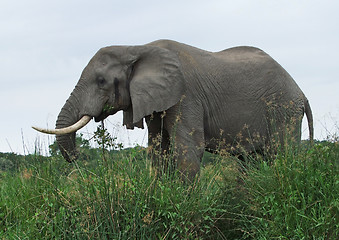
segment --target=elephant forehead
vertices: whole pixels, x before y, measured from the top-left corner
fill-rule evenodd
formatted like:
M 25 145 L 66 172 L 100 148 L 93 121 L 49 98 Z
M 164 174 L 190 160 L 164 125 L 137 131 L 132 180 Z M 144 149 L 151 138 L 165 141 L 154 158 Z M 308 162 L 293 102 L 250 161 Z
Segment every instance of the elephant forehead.
M 109 77 L 107 76 L 111 75 L 111 77 L 120 77 L 126 70 L 126 66 L 122 65 L 117 59 L 108 58 L 104 57 L 103 58 L 99 58 L 93 59 L 92 60 L 87 66 L 83 72 L 83 75 L 90 79 L 99 75 L 103 75 L 105 77 Z
M 100 54 L 100 55 L 93 57 L 89 65 L 93 65 L 94 68 L 100 68 L 108 66 L 108 67 L 121 66 L 121 63 L 118 58 L 114 57 L 107 54 Z

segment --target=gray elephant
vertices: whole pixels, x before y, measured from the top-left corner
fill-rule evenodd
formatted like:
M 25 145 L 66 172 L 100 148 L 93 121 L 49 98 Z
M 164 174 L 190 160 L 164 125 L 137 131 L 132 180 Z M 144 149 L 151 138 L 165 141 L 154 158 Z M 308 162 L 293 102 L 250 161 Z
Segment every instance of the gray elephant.
M 291 76 L 274 60 L 262 50 L 252 47 L 237 47 L 218 52 L 210 52 L 170 40 L 161 40 L 140 46 L 113 46 L 100 49 L 90 61 L 83 71 L 79 81 L 58 116 L 55 130 L 37 129 L 46 133 L 57 134 L 57 142 L 65 159 L 71 161 L 76 157 L 75 140 L 75 132 L 86 124 L 93 118 L 98 122 L 123 109 L 123 123 L 129 130 L 135 127 L 143 127 L 143 118 L 147 123 L 150 147 L 156 141 L 160 141 L 163 152 L 175 149 L 177 169 L 191 181 L 199 171 L 204 150 L 213 151 L 223 148 L 234 154 L 241 154 L 245 152 L 261 152 L 268 147 L 272 147 L 275 138 L 281 143 L 287 134 L 287 130 L 291 130 L 293 137 L 299 142 L 301 138 L 301 121 L 305 112 L 308 120 L 310 140 L 313 140 L 313 124 L 311 108 L 305 96 Z

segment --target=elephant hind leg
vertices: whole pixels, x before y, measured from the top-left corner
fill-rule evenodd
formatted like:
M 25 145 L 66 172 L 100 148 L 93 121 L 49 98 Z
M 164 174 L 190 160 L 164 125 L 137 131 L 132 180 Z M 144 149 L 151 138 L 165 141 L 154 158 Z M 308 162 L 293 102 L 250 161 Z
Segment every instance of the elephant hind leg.
M 269 133 L 262 151 L 265 158 L 272 158 L 278 153 L 282 153 L 292 148 L 299 147 L 301 142 L 302 128 L 301 130 L 302 122 L 302 117 L 292 117 L 294 118 L 289 117 L 280 122 L 276 122 L 269 127 Z

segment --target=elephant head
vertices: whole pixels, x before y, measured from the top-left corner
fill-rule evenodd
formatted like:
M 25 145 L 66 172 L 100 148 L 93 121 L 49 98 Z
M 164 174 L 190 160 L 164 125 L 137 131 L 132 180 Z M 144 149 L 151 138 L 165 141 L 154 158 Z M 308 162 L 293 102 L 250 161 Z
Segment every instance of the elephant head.
M 123 109 L 124 115 L 123 123 L 131 130 L 134 126 L 143 127 L 142 121 L 144 117 L 150 115 L 154 112 L 161 112 L 171 107 L 179 102 L 184 92 L 184 87 L 183 78 L 178 58 L 176 54 L 163 48 L 145 45 L 143 46 L 113 46 L 100 49 L 90 61 L 83 71 L 79 80 L 73 91 L 58 115 L 56 125 L 56 129 L 52 130 L 37 128 L 34 129 L 45 133 L 56 134 L 56 139 L 62 154 L 66 160 L 71 161 L 77 157 L 77 153 L 75 145 L 75 132 L 85 125 L 93 118 L 98 122 L 113 114 Z

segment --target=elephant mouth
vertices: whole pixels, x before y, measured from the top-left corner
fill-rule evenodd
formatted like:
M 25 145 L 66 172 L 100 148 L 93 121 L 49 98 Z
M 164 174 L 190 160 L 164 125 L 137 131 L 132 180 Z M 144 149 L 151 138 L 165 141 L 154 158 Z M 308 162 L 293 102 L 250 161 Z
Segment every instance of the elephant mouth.
M 110 115 L 112 115 L 119 111 L 120 110 L 113 108 L 115 107 L 108 106 L 110 107 L 105 106 L 99 116 L 94 117 L 95 122 L 99 122 L 104 120 L 105 119 Z
M 99 122 L 102 121 L 107 118 L 110 114 L 102 112 L 100 115 L 94 118 L 95 122 Z

